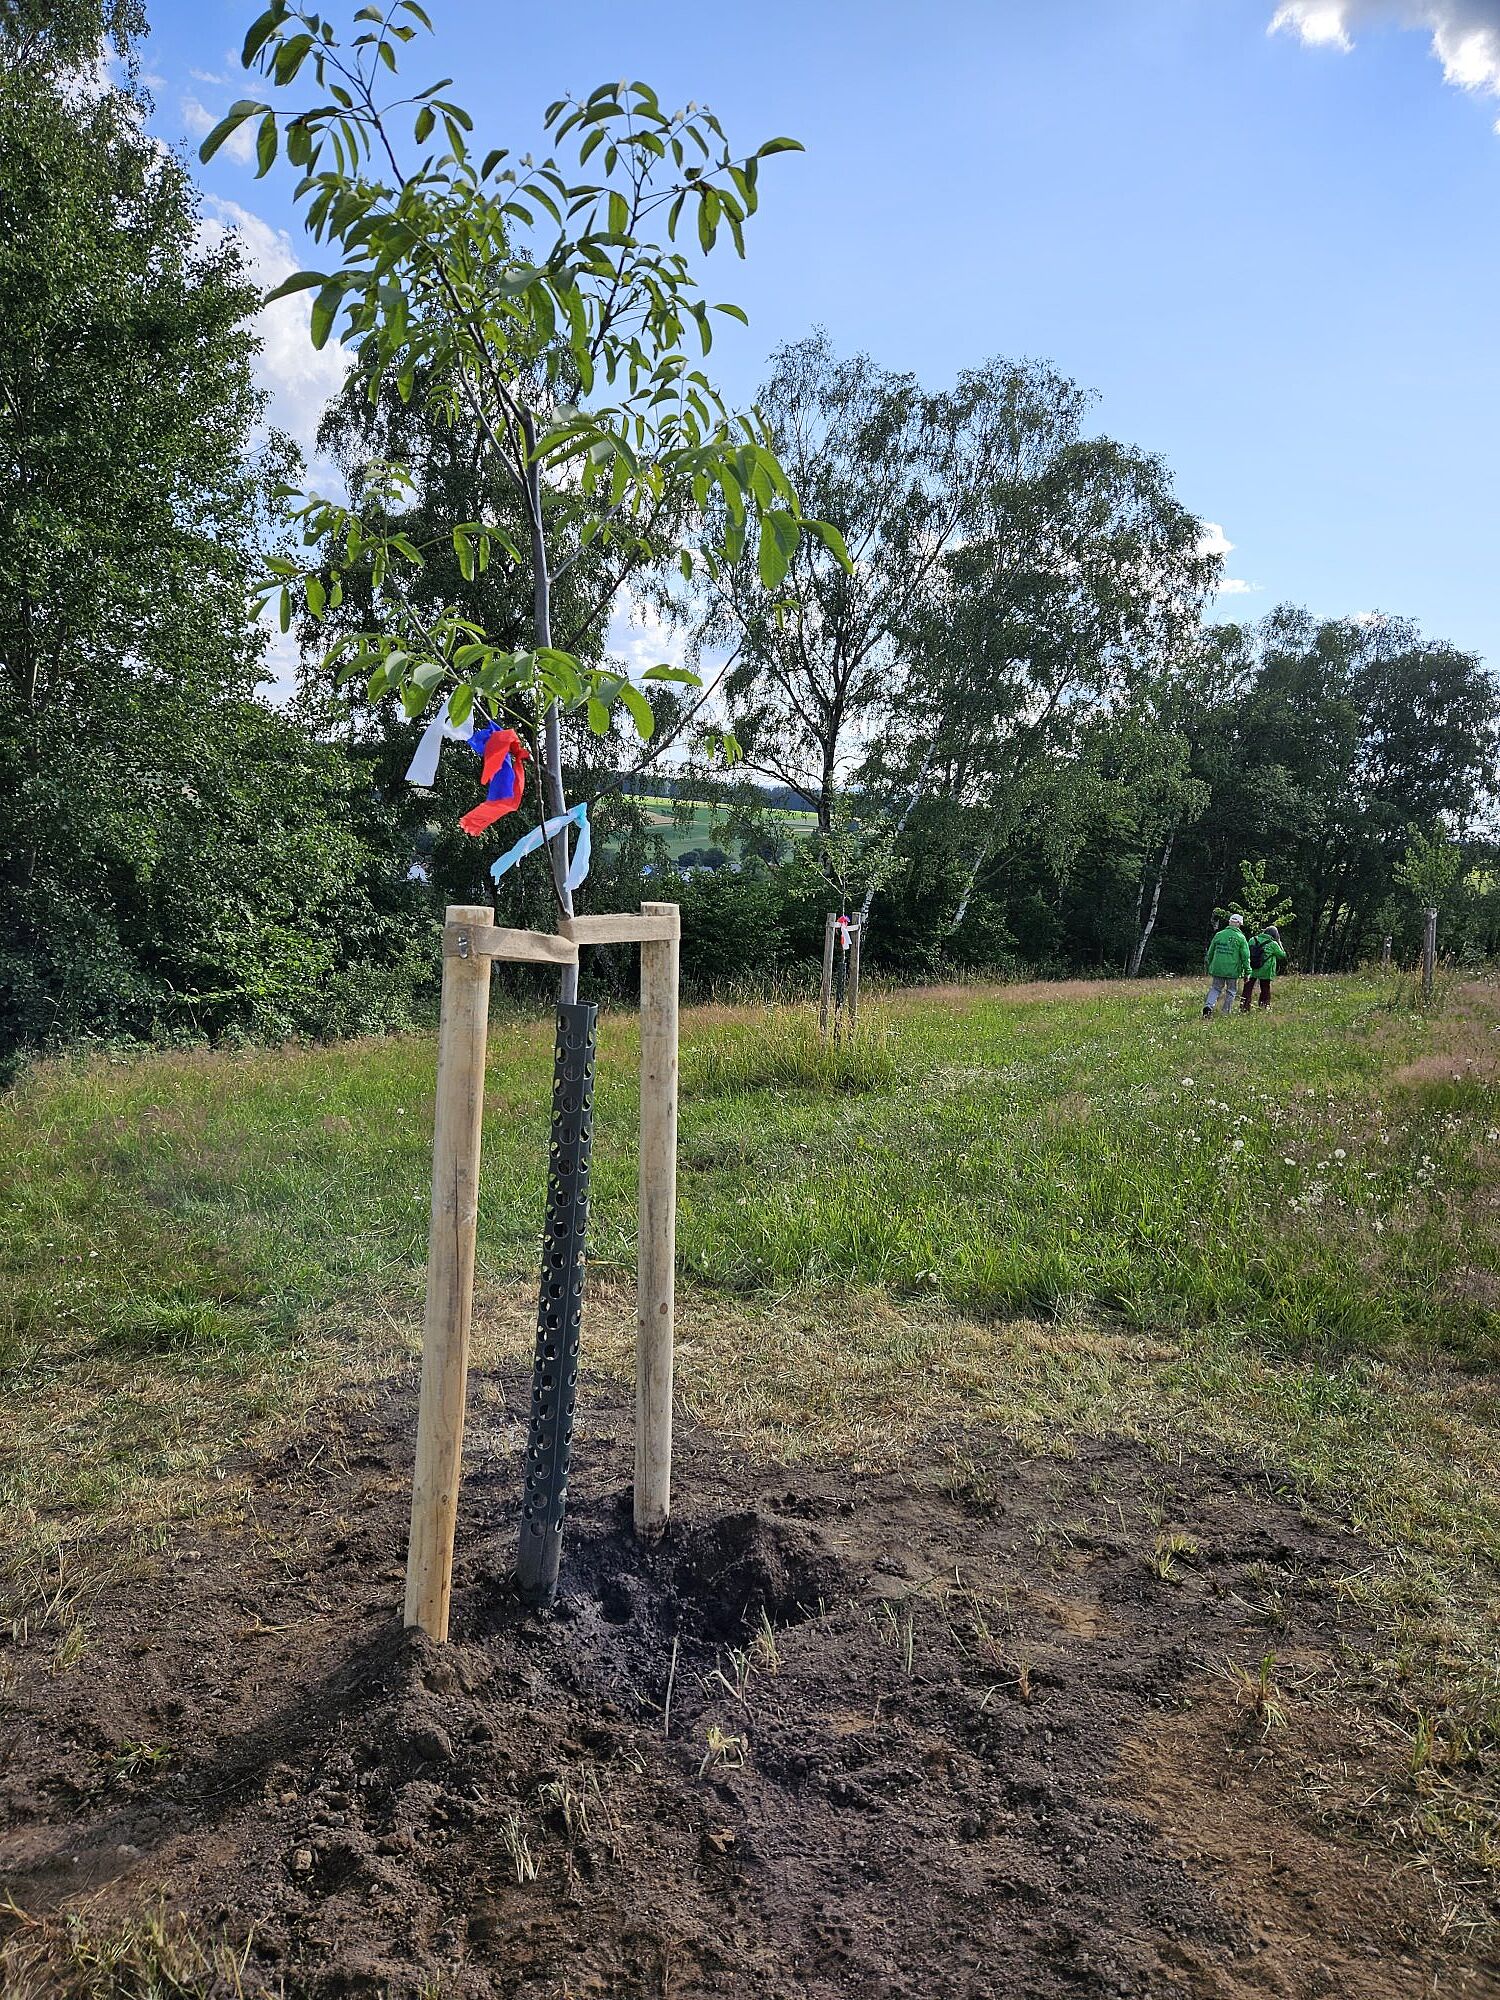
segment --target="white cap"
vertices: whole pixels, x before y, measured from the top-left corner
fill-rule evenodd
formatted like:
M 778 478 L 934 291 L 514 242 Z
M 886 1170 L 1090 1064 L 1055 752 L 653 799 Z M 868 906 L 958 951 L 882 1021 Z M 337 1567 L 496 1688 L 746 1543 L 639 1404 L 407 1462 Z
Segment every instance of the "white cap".
M 1238 914 L 1231 914 L 1228 920 L 1229 926 L 1235 928 L 1243 928 L 1243 918 Z

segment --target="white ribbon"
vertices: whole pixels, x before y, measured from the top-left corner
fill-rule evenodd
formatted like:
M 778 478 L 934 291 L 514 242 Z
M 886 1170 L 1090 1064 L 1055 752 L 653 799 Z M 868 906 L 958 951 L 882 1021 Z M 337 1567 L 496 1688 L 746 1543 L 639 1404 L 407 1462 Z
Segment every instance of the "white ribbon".
M 436 782 L 441 747 L 444 740 L 467 741 L 473 732 L 473 724 L 455 725 L 449 720 L 449 700 L 444 700 L 441 708 L 424 731 L 406 773 L 406 782 L 414 786 L 430 789 Z

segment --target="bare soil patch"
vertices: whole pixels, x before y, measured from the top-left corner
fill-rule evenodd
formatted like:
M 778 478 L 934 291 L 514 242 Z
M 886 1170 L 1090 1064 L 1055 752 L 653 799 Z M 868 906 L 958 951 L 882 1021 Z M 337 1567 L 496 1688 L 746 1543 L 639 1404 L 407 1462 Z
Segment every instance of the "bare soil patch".
M 690 1424 L 679 1431 L 679 1517 L 666 1543 L 643 1552 L 629 1533 L 629 1410 L 618 1386 L 593 1382 L 560 1605 L 551 1619 L 524 1614 L 509 1586 L 525 1403 L 520 1375 L 476 1378 L 452 1645 L 437 1649 L 397 1624 L 415 1402 L 410 1377 L 326 1404 L 294 1446 L 225 1472 L 228 1519 L 193 1525 L 150 1572 L 126 1573 L 93 1600 L 84 1652 L 64 1671 L 39 1637 L 0 1644 L 0 1879 L 12 1898 L 10 1972 L 39 1993 L 70 1991 L 49 1942 L 80 1908 L 96 1930 L 158 1898 L 201 1931 L 249 1942 L 247 1993 L 525 2000 L 998 1996 L 1355 1996 L 1482 1995 L 1500 1988 L 1442 1929 L 1437 1900 L 1387 1854 L 1338 1835 L 1336 1771 L 1351 1804 L 1390 1776 L 1391 1744 L 1313 1697 L 1345 1649 L 1368 1639 L 1331 1585 L 1369 1554 L 1339 1526 L 1269 1497 L 1263 1473 L 1205 1462 L 1165 1467 L 1135 1444 L 1083 1443 L 1075 1460 L 1028 1459 L 997 1433 L 964 1435 L 962 1480 L 943 1453 L 892 1474 L 752 1463 Z M 1223 1667 L 1287 1661 L 1289 1723 L 1269 1737 Z M 1304 1780 L 1316 1761 L 1321 1824 Z

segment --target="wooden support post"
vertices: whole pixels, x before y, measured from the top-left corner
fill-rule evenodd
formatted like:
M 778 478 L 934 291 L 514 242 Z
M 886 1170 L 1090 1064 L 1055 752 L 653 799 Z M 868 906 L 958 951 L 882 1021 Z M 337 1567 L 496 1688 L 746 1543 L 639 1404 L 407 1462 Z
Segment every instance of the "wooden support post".
M 1383 969 L 1389 969 L 1391 962 L 1393 939 L 1387 935 L 1383 940 L 1381 962 Z
M 834 954 L 835 947 L 836 917 L 830 912 L 825 919 L 825 935 L 823 953 L 819 1016 L 820 1032 L 826 1035 L 830 1030 L 832 1011 Z
M 1438 909 L 1429 907 L 1424 913 L 1424 924 L 1422 954 L 1422 988 L 1424 1001 L 1430 1001 L 1433 991 L 1436 957 L 1436 938 Z
M 441 1643 L 447 1639 L 464 1420 L 468 1346 L 471 1324 L 491 957 L 474 949 L 475 932 L 493 926 L 493 908 L 454 906 L 447 909 L 438 1047 L 432 1187 L 420 1397 L 404 1619 Z
M 848 1023 L 851 1036 L 857 1028 L 862 937 L 862 921 L 858 916 L 851 921 L 848 990 Z
M 664 1532 L 670 1511 L 673 1401 L 676 1169 L 679 1052 L 678 1001 L 679 970 L 678 911 L 674 904 L 643 903 L 643 918 L 673 920 L 671 937 L 649 936 L 641 943 L 640 1035 L 640 1122 L 636 1418 L 634 1521 L 637 1534 L 648 1539 Z

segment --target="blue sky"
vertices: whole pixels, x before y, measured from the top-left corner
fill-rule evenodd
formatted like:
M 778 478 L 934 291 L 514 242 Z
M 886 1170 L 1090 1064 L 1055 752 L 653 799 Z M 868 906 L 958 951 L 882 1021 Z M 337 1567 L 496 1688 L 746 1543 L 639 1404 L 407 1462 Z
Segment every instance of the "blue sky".
M 769 348 L 822 323 L 837 343 L 938 384 L 985 354 L 1045 357 L 1097 393 L 1095 425 L 1164 456 L 1183 500 L 1233 543 L 1219 615 L 1254 616 L 1287 599 L 1322 613 L 1398 612 L 1500 664 L 1500 563 L 1495 562 L 1495 481 L 1500 462 L 1500 0 L 1287 0 L 1247 0 L 770 0 L 736 9 L 666 0 L 501 8 L 479 0 L 426 0 L 439 33 L 412 45 L 412 78 L 452 74 L 485 142 L 530 143 L 545 102 L 617 76 L 644 76 L 667 98 L 711 103 L 736 143 L 791 133 L 808 151 L 768 162 L 746 264 L 723 258 L 713 290 L 750 311 L 749 332 L 725 325 L 714 354 L 726 389 L 750 400 Z M 256 6 L 213 0 L 154 0 L 147 56 L 161 138 L 187 146 L 246 84 L 232 55 Z M 291 179 L 223 156 L 198 173 L 220 221 L 239 223 L 269 276 L 291 266 Z M 287 302 L 270 328 L 265 367 L 286 419 L 306 432 L 332 371 L 302 346 L 306 301 Z

